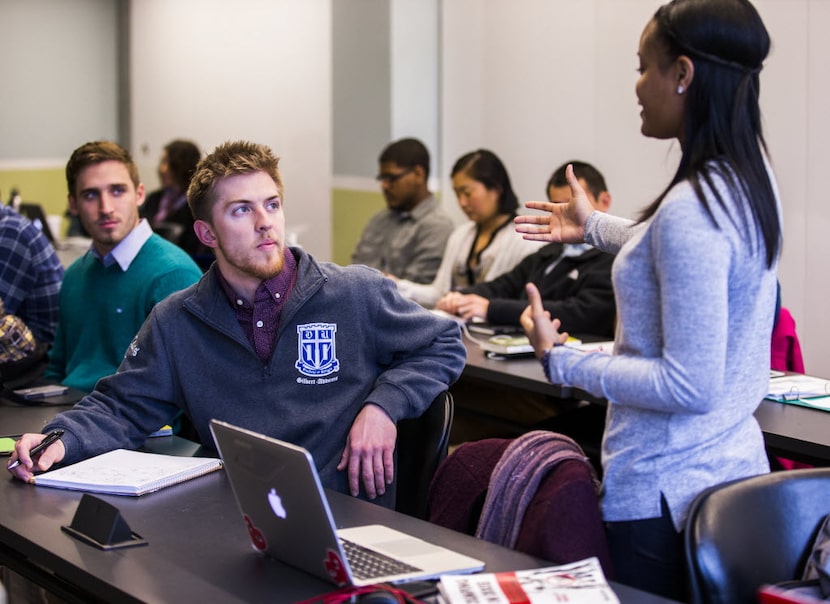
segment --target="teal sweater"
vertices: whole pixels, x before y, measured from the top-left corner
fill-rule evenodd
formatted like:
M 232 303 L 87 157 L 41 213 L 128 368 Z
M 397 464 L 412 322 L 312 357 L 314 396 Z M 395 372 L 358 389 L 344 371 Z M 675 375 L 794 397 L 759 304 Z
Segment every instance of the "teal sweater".
M 192 285 L 201 278 L 201 271 L 189 256 L 175 245 L 154 234 L 146 242 L 125 273 L 116 262 L 107 268 L 89 252 L 74 262 L 66 271 L 60 294 L 60 320 L 45 377 L 84 391 L 91 391 L 99 379 L 116 371 L 131 341 L 154 306 L 170 294 Z

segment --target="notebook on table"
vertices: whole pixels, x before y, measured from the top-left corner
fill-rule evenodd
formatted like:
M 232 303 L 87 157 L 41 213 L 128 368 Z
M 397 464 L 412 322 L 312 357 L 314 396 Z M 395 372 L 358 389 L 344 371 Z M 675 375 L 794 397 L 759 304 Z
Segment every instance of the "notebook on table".
M 384 582 L 398 583 L 434 578 L 444 574 L 474 572 L 484 568 L 483 562 L 382 525 L 369 525 L 337 530 L 321 483 L 310 453 L 303 448 L 216 420 L 211 420 L 211 430 L 254 549 L 337 585 L 368 585 Z M 352 556 L 368 556 L 376 560 L 362 564 Z
M 495 324 L 474 319 L 467 322 L 467 328 L 471 333 L 475 334 L 491 336 L 500 335 L 522 335 L 524 332 L 523 328 L 519 325 Z
M 525 335 L 504 335 L 494 335 L 485 340 L 477 340 L 478 345 L 489 355 L 500 357 L 518 357 L 533 356 L 535 353 L 534 348 L 531 344 L 529 338 Z M 583 349 L 583 344 L 580 339 L 573 337 L 568 337 L 566 345 L 571 347 Z M 586 351 L 590 351 L 590 348 L 585 348 Z
M 524 335 L 496 335 L 479 342 L 479 346 L 486 352 L 502 356 L 528 356 L 534 354 L 534 349 L 530 342 L 528 337 Z
M 139 496 L 159 490 L 203 475 L 221 468 L 221 461 L 213 458 L 197 457 L 184 457 L 121 449 L 118 449 L 34 476 L 31 482 L 36 485 L 105 494 Z

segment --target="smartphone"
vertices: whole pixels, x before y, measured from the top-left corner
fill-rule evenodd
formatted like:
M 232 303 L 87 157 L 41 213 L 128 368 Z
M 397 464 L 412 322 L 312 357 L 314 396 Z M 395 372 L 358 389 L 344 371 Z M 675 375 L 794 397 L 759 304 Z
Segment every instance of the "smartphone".
M 37 399 L 60 395 L 64 394 L 68 391 L 68 387 L 58 384 L 52 384 L 54 385 L 49 385 L 25 388 L 21 389 L 13 390 L 13 393 L 25 399 Z

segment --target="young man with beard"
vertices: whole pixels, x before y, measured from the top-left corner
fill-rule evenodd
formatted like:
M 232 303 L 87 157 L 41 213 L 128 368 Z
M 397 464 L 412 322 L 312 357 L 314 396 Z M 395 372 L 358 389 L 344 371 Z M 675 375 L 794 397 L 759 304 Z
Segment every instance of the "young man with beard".
M 187 192 L 199 239 L 216 252 L 216 262 L 198 283 L 158 304 L 138 333 L 117 373 L 101 381 L 93 393 L 46 425 L 43 430 L 64 429 L 63 437 L 32 462 L 29 450 L 44 438 L 43 434 L 24 434 L 11 458 L 22 461 L 12 472 L 23 481 L 56 462 L 69 463 L 116 448 L 138 448 L 150 431 L 170 420 L 180 409 L 188 415 L 204 444 L 212 443 L 208 424 L 212 417 L 304 446 L 311 451 L 325 486 L 394 506 L 394 453 L 397 420 L 420 415 L 435 397 L 456 381 L 465 364 L 465 352 L 456 321 L 440 318 L 398 295 L 395 284 L 377 271 L 361 266 L 342 267 L 317 261 L 300 248 L 286 248 L 282 184 L 277 159 L 267 147 L 248 142 L 231 142 L 221 145 L 201 162 Z

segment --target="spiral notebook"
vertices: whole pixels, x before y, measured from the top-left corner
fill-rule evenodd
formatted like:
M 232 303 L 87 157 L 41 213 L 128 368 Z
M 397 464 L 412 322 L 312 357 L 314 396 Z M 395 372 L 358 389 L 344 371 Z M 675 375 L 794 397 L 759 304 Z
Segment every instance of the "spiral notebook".
M 32 480 L 34 485 L 96 493 L 135 496 L 147 494 L 212 472 L 223 467 L 220 459 L 200 457 L 182 457 L 121 449 L 117 449 L 70 465 L 36 475 Z
M 769 388 L 766 398 L 780 402 L 790 402 L 817 399 L 830 399 L 830 380 L 801 374 L 783 374 L 775 377 L 771 376 Z

